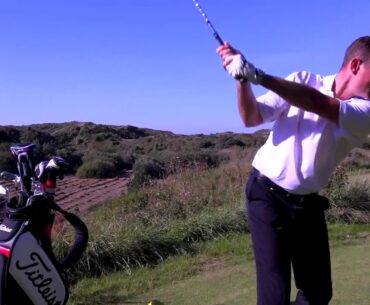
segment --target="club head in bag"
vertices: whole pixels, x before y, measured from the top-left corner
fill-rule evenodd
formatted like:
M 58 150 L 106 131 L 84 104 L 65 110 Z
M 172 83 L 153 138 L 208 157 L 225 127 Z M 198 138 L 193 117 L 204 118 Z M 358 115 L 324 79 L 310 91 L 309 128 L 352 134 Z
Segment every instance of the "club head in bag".
M 0 185 L 0 196 L 6 196 L 9 203 L 10 199 L 10 194 L 8 188 L 2 185 Z
M 7 180 L 9 180 L 18 181 L 20 177 L 15 174 L 5 171 L 4 171 L 0 173 L 0 178 Z
M 49 169 L 53 168 L 54 169 L 64 169 L 68 168 L 69 165 L 67 161 L 61 157 L 54 157 L 48 162 L 47 167 Z
M 33 158 L 34 150 L 36 146 L 35 144 L 17 144 L 15 145 L 10 147 L 10 150 L 14 158 L 18 161 L 20 156 L 27 156 L 28 159 L 32 159 Z
M 39 179 L 41 179 L 44 173 L 46 167 L 48 163 L 48 161 L 42 161 L 36 165 L 34 170 L 35 174 L 35 176 Z

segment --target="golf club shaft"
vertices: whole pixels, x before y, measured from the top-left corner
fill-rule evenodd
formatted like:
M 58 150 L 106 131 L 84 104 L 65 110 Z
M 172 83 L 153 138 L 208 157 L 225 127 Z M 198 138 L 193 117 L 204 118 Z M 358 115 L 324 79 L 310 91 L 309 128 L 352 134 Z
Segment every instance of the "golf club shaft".
M 214 38 L 218 41 L 221 46 L 222 44 L 223 46 L 224 42 L 213 26 L 212 24 L 205 13 L 197 0 L 192 0 L 194 4 L 198 9 L 198 10 L 205 20 L 208 26 L 209 26 L 213 33 Z

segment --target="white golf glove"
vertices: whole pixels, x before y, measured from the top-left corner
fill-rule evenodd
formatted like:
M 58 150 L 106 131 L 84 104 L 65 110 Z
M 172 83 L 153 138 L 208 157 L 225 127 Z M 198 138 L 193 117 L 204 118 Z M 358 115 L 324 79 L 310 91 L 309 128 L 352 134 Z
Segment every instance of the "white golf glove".
M 231 60 L 230 64 L 226 66 L 226 70 L 231 76 L 237 80 L 242 81 L 249 81 L 253 83 L 254 84 L 258 84 L 260 83 L 261 77 L 264 73 L 262 70 L 255 68 L 253 64 L 247 61 L 242 54 L 231 55 Z

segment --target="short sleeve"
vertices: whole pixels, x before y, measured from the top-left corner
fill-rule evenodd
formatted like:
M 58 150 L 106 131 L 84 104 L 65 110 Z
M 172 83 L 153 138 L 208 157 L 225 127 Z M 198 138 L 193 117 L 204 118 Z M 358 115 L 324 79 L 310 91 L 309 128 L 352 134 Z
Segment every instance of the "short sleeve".
M 354 98 L 347 101 L 340 101 L 339 122 L 339 127 L 341 135 L 346 137 L 353 141 L 358 142 L 364 142 L 370 133 L 370 100 L 361 99 L 357 98 Z
M 280 114 L 281 114 L 285 107 L 286 102 L 279 96 L 275 93 L 271 91 L 268 91 L 267 93 L 257 98 L 258 107 L 264 123 L 270 122 L 276 120 Z
M 278 95 L 272 91 L 268 91 L 267 93 L 257 98 L 257 104 L 264 123 L 275 121 L 286 108 L 290 106 L 285 100 Z M 284 79 L 295 82 L 303 83 L 301 72 L 296 72 L 291 74 Z

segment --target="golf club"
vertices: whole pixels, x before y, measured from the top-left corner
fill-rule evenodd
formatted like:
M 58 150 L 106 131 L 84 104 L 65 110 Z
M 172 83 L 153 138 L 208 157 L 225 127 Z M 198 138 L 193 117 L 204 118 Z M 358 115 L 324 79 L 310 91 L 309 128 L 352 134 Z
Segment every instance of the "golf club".
M 213 33 L 214 38 L 218 41 L 220 45 L 223 45 L 224 43 L 223 41 L 215 29 L 205 13 L 197 0 L 192 0 L 194 4 L 198 9 L 201 15 L 202 15 L 206 22 L 208 26 L 209 26 Z
M 9 190 L 6 186 L 0 185 L 0 196 L 2 195 L 7 197 L 7 201 L 9 204 L 10 200 L 10 194 Z

